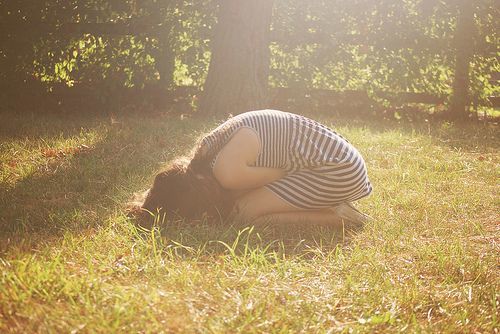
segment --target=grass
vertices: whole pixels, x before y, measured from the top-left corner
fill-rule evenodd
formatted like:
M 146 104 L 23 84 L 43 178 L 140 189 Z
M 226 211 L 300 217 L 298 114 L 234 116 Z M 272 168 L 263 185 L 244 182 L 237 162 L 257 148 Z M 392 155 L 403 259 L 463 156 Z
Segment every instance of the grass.
M 212 120 L 186 119 L 158 114 L 147 116 L 130 114 L 119 117 L 117 123 L 98 116 L 15 114 L 3 112 L 0 120 L 0 332 L 81 333 L 101 332 L 272 333 L 456 332 L 498 333 L 499 277 L 499 145 L 498 126 L 479 124 L 464 125 L 416 123 L 404 124 L 388 121 L 337 119 L 323 115 L 319 118 L 339 131 L 358 147 L 365 157 L 375 190 L 372 196 L 361 201 L 360 208 L 376 219 L 356 234 L 336 229 L 303 225 L 290 228 L 240 228 L 224 222 L 184 222 L 168 217 L 164 227 L 145 233 L 138 231 L 124 215 L 123 208 L 133 193 L 147 187 L 162 164 L 187 151 L 199 136 L 217 123 Z

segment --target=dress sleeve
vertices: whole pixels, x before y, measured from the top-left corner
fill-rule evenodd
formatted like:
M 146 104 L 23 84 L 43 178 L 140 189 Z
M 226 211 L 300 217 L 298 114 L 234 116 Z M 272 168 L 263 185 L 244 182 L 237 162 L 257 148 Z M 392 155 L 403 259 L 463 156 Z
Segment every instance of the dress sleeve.
M 217 155 L 227 142 L 237 128 L 240 123 L 229 120 L 222 124 L 207 135 L 202 138 L 197 148 L 193 157 L 190 165 L 197 168 L 204 167 L 209 167 Z

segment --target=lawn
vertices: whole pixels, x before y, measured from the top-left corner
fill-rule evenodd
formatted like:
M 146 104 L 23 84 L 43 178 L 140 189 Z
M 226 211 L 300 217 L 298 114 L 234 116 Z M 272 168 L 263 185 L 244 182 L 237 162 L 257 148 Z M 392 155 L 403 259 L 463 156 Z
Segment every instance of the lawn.
M 411 123 L 366 119 L 335 118 L 327 115 L 316 117 L 346 136 L 364 155 L 374 187 L 373 195 L 359 202 L 360 208 L 375 218 L 360 231 L 305 225 L 288 227 L 244 228 L 220 221 L 182 222 L 176 217 L 169 217 L 162 228 L 146 232 L 138 231 L 124 213 L 125 204 L 135 192 L 145 189 L 161 166 L 189 150 L 198 137 L 215 125 L 216 121 L 155 114 L 126 114 L 112 120 L 103 116 L 16 114 L 5 112 L 0 114 L 0 332 L 81 333 L 139 332 L 196 333 L 285 333 L 443 332 L 497 333 L 500 275 L 499 258 L 500 224 L 499 178 L 500 166 L 498 126 L 489 124 Z

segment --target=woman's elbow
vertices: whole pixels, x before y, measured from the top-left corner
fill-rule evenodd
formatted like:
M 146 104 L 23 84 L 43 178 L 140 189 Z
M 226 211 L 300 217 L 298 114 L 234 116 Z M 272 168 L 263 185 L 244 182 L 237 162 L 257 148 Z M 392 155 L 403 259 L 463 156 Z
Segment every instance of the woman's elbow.
M 240 190 L 241 188 L 241 181 L 239 176 L 238 174 L 232 171 L 221 169 L 214 168 L 213 172 L 214 176 L 219 183 L 224 189 L 231 190 Z

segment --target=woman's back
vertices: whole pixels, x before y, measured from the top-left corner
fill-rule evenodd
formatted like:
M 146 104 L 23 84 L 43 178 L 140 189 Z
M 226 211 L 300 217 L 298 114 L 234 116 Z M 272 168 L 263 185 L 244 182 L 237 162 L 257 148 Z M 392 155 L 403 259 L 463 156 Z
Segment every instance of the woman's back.
M 334 131 L 315 121 L 299 115 L 275 110 L 260 110 L 243 113 L 230 119 L 218 127 L 203 139 L 202 145 L 207 147 L 206 152 L 207 156 L 215 158 L 217 154 L 238 130 L 244 127 L 255 131 L 260 141 L 260 151 L 254 166 L 263 167 L 283 168 L 290 172 L 305 169 L 309 169 L 321 166 L 335 164 L 351 164 L 362 160 L 357 150 L 346 140 Z

